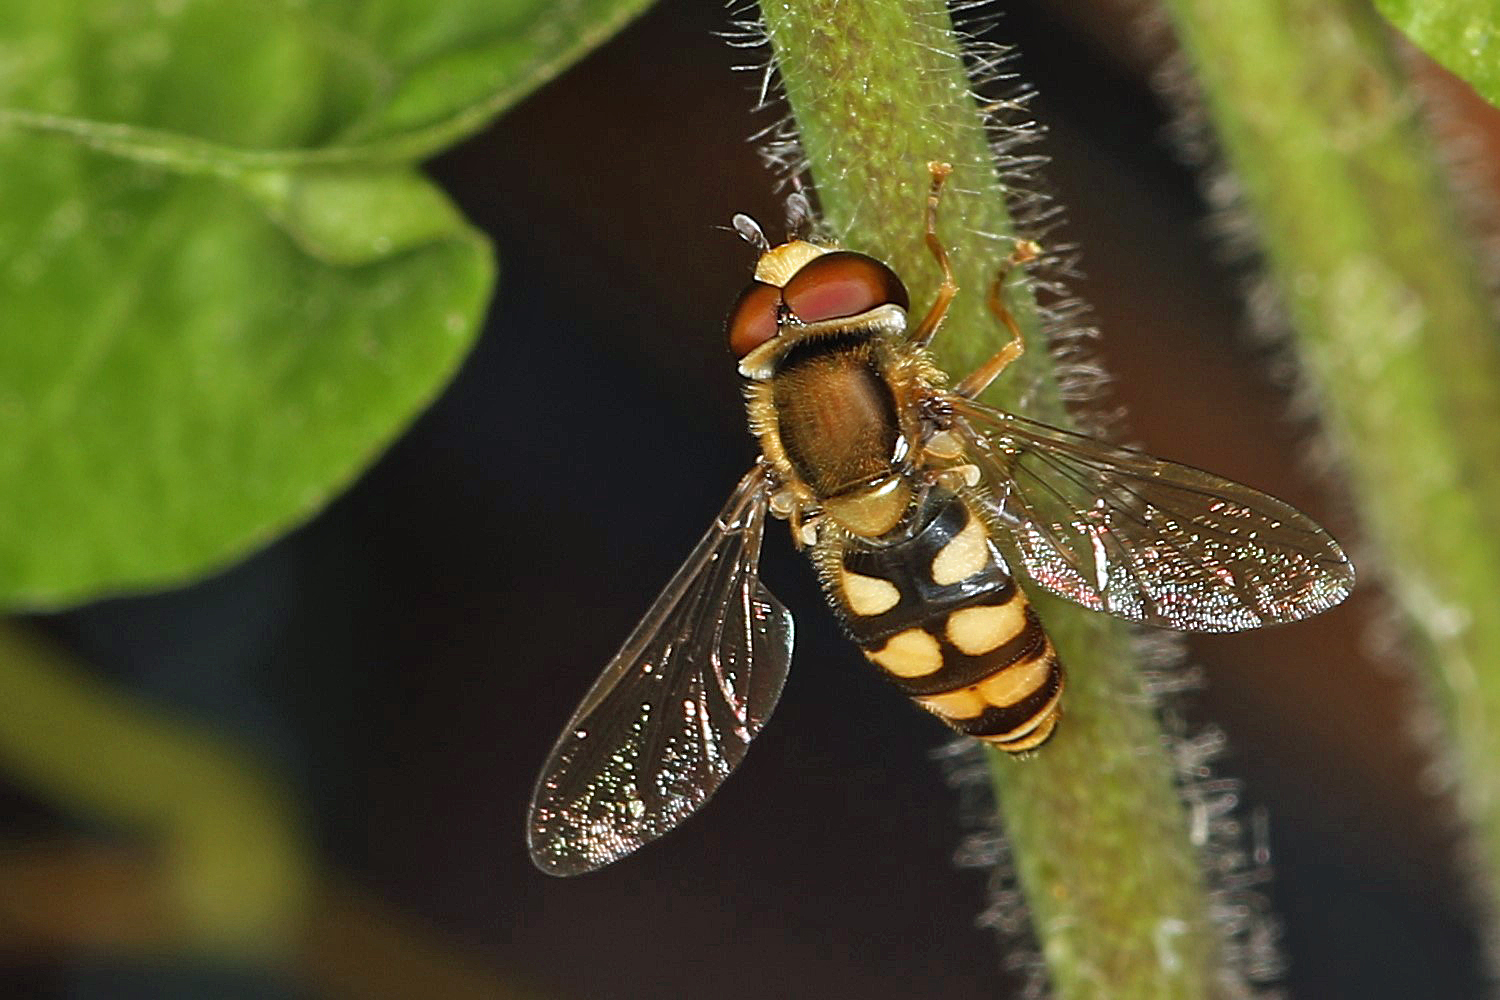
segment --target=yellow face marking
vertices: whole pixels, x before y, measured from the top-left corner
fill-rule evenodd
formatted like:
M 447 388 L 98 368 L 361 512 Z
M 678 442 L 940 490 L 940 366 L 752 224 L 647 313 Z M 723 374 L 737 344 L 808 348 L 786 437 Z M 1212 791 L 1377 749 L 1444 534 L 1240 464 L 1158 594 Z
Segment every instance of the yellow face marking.
M 977 685 L 977 690 L 987 703 L 1000 707 L 1010 706 L 1035 692 L 1044 685 L 1052 669 L 1049 644 L 1041 655 L 1030 661 L 1008 667 Z
M 919 697 L 915 700 L 925 708 L 949 719 L 968 719 L 980 716 L 989 706 L 976 692 L 975 688 L 967 688 L 956 691 L 936 695 Z
M 851 611 L 858 616 L 875 616 L 888 611 L 900 602 L 900 593 L 897 587 L 889 581 L 840 569 L 840 588 Z
M 1017 598 L 1003 605 L 965 608 L 950 614 L 946 628 L 948 637 L 959 650 L 968 655 L 978 655 L 989 652 L 1020 634 L 1026 625 L 1025 602 Z
M 828 252 L 825 248 L 800 240 L 793 240 L 765 252 L 758 260 L 755 273 L 756 280 L 782 288 L 800 268 L 816 257 Z
M 865 653 L 868 658 L 898 677 L 919 677 L 934 673 L 942 667 L 943 659 L 938 641 L 930 634 L 920 628 L 912 628 L 896 634 L 889 639 L 884 647 L 878 651 Z
M 962 531 L 937 553 L 931 564 L 931 577 L 935 583 L 945 586 L 957 583 L 978 573 L 990 563 L 990 556 L 986 536 L 980 521 L 971 515 L 968 523 Z

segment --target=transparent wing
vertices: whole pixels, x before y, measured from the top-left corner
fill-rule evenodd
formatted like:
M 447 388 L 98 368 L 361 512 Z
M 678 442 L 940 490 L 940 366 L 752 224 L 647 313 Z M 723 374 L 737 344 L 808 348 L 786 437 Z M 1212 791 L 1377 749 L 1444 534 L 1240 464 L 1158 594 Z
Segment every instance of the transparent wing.
M 552 875 L 575 875 L 604 866 L 668 832 L 703 804 L 737 766 L 774 707 L 786 677 L 794 640 L 790 613 L 758 582 L 758 564 L 767 504 L 764 474 L 758 466 L 743 479 L 718 517 L 588 693 L 562 733 L 537 781 L 528 821 L 528 841 L 535 864 Z
M 1354 586 L 1354 568 L 1335 541 L 1311 519 L 1274 497 L 1216 475 L 1027 420 L 957 397 L 946 397 L 956 417 L 955 427 L 985 476 L 997 516 L 1010 527 L 1014 551 L 1029 576 L 1043 588 L 1083 606 L 1146 624 L 1190 631 L 1227 632 L 1302 619 L 1340 604 Z

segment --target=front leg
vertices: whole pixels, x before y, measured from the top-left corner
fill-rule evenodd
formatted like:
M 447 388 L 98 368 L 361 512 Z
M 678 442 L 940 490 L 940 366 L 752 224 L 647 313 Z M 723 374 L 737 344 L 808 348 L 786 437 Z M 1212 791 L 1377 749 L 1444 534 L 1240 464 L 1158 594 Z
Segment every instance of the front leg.
M 925 220 L 925 241 L 942 272 L 942 280 L 936 298 L 926 314 L 910 336 L 913 344 L 924 348 L 932 339 L 948 310 L 959 289 L 954 277 L 947 253 L 937 233 L 937 212 L 943 186 L 952 171 L 951 164 L 934 161 L 928 165 L 931 176 L 931 185 L 927 200 Z
M 987 297 L 987 305 L 1009 332 L 1012 339 L 986 362 L 955 385 L 952 391 L 954 395 L 969 399 L 977 397 L 1013 362 L 1023 355 L 1025 347 L 1022 331 L 1014 316 L 1005 303 L 1004 288 L 1006 280 L 1012 270 L 1035 259 L 1040 251 L 1039 244 L 1030 240 L 1019 240 L 1011 253 L 998 272 Z

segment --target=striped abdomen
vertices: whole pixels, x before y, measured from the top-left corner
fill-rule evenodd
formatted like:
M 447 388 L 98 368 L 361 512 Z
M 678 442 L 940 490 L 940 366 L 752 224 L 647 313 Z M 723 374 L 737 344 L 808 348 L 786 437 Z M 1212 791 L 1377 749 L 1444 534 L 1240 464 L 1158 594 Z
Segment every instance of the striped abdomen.
M 1056 725 L 1064 682 L 1063 668 L 1037 616 L 989 539 L 985 524 L 960 497 L 949 494 L 931 497 L 911 536 L 880 545 L 849 541 L 824 573 L 830 599 L 864 654 L 916 701 L 957 730 L 1012 752 L 1034 749 L 1046 740 Z

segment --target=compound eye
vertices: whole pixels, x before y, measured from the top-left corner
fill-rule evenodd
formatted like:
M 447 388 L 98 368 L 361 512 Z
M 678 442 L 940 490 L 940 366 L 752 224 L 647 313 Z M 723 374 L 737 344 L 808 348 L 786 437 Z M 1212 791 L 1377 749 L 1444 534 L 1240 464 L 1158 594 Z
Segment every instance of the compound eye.
M 856 316 L 883 305 L 894 304 L 906 310 L 910 299 L 902 282 L 888 266 L 872 257 L 851 251 L 834 251 L 815 258 L 797 271 L 782 291 L 782 298 L 791 312 L 803 323 L 814 323 L 826 320 Z
M 729 346 L 736 359 L 741 359 L 776 335 L 778 328 L 778 312 L 781 288 L 753 280 L 741 294 L 729 314 L 726 325 Z

